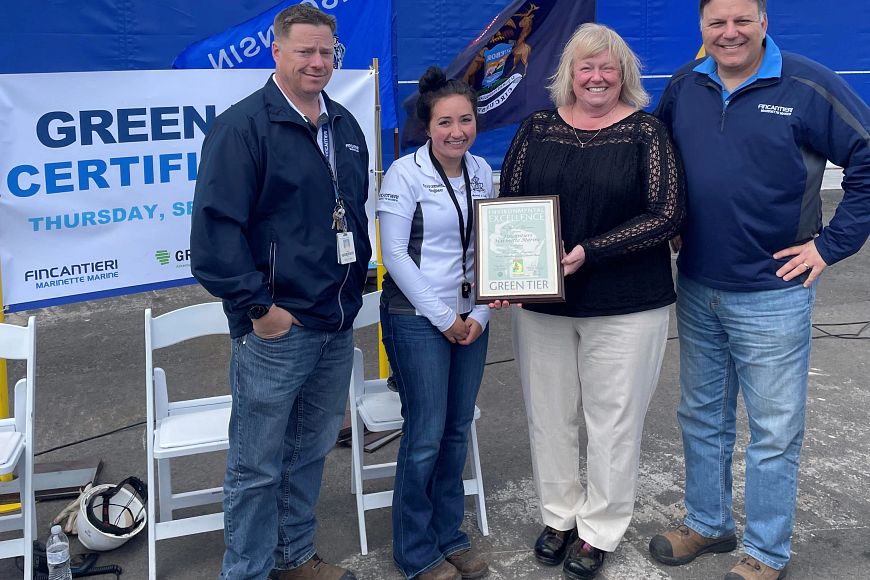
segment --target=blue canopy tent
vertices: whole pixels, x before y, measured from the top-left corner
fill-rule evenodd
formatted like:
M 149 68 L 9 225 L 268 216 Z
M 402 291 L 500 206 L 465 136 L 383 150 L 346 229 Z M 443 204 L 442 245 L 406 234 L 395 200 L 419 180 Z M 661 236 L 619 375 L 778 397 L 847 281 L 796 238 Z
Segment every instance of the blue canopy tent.
M 274 6 L 278 0 L 241 0 L 213 4 L 192 0 L 6 0 L 0 24 L 0 73 L 157 69 L 170 68 L 175 57 L 188 45 L 246 20 Z M 821 9 L 816 0 L 771 0 L 768 5 L 771 32 L 782 49 L 800 52 L 840 72 L 864 99 L 870 101 L 870 52 L 863 47 L 870 45 L 870 4 L 864 0 L 845 0 L 832 9 Z M 393 0 L 393 20 L 395 27 L 394 59 L 399 103 L 416 89 L 416 79 L 429 64 L 448 65 L 485 27 L 510 0 Z M 625 37 L 643 61 L 646 86 L 656 102 L 669 76 L 682 63 L 694 58 L 700 46 L 696 0 L 679 2 L 665 0 L 598 0 L 595 20 L 612 26 Z M 496 169 L 516 127 L 510 126 L 480 135 L 474 151 L 487 157 Z M 370 2 L 375 8 L 383 4 L 377 0 L 305 0 L 328 9 L 341 2 Z M 391 134 L 384 134 L 385 160 L 393 159 Z M 405 121 L 400 110 L 398 123 Z

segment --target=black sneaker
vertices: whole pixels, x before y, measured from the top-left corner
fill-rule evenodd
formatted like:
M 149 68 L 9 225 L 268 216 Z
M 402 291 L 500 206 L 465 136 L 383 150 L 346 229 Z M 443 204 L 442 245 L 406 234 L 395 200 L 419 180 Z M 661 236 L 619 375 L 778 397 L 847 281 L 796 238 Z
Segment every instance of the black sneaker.
M 586 580 L 594 578 L 602 566 L 607 552 L 600 550 L 589 544 L 581 538 L 578 538 L 576 542 L 572 545 L 564 562 L 563 571 L 564 576 L 570 580 Z

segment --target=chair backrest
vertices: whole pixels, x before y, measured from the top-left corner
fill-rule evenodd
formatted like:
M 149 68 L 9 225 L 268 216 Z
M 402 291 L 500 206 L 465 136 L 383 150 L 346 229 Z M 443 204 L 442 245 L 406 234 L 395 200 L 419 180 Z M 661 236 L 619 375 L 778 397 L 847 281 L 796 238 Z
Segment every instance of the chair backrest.
M 381 290 L 363 295 L 363 305 L 354 321 L 353 329 L 358 329 L 378 323 L 380 318 L 380 310 L 379 306 L 381 294 Z
M 0 358 L 12 360 L 26 360 L 26 377 L 17 381 L 14 390 L 13 408 L 14 418 L 14 429 L 23 435 L 25 443 L 25 471 L 28 475 L 33 473 L 33 460 L 35 388 L 36 377 L 35 370 L 35 352 L 36 328 L 35 317 L 30 316 L 26 327 L 0 323 Z M 32 505 L 32 498 L 28 503 Z M 24 489 L 21 494 L 26 494 Z
M 145 310 L 146 411 L 149 443 L 156 418 L 165 415 L 169 406 L 168 394 L 166 390 L 165 374 L 162 369 L 154 367 L 154 351 L 166 347 L 195 338 L 216 335 L 229 335 L 229 325 L 221 301 L 194 305 L 175 310 L 153 318 L 150 308 Z
M 363 353 L 359 348 L 355 348 L 353 369 L 351 378 L 350 397 L 354 404 L 358 404 L 358 399 L 367 394 L 388 391 L 385 379 L 364 380 L 364 360 Z M 363 305 L 354 322 L 354 329 L 356 330 L 380 323 L 380 304 L 381 290 L 363 295 Z
M 26 360 L 26 377 L 16 383 L 13 411 L 15 415 L 16 430 L 20 432 L 27 432 L 28 441 L 32 442 L 35 378 L 35 339 L 36 329 L 35 317 L 30 316 L 27 326 L 22 326 L 0 323 L 0 358 L 12 360 Z M 21 397 L 21 389 L 24 389 L 24 397 Z
M 34 330 L 35 322 L 33 317 L 29 317 L 27 326 L 22 326 L 0 323 L 0 358 L 16 360 L 29 360 L 35 351 L 35 343 Z
M 212 302 L 188 306 L 156 317 L 152 317 L 150 308 L 145 310 L 146 340 L 148 350 L 163 348 L 193 338 L 212 335 L 229 334 L 228 322 L 221 302 Z

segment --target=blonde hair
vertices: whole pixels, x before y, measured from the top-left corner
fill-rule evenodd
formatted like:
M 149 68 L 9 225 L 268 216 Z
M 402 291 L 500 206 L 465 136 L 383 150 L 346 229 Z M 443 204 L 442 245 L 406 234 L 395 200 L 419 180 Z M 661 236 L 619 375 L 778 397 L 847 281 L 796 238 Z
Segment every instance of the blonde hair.
M 618 62 L 621 73 L 622 86 L 619 100 L 634 108 L 641 109 L 649 104 L 650 97 L 643 87 L 640 74 L 640 61 L 621 36 L 609 27 L 594 23 L 584 23 L 577 28 L 563 50 L 556 73 L 551 78 L 548 87 L 551 97 L 557 107 L 574 105 L 576 98 L 572 86 L 574 61 L 594 56 L 606 51 Z

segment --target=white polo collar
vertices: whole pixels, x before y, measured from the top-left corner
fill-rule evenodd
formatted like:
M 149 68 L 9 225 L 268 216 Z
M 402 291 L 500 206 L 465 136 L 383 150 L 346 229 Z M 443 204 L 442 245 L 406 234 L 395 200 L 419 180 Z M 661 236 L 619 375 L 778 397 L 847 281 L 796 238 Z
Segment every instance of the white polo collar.
M 280 85 L 275 78 L 275 73 L 273 73 L 273 80 L 278 88 L 289 104 L 306 122 L 315 126 L 320 127 L 320 123 L 314 122 L 305 115 L 302 112 L 284 92 Z M 319 104 L 319 118 L 324 115 L 328 115 L 327 107 L 323 96 L 323 92 L 321 91 L 318 96 Z

